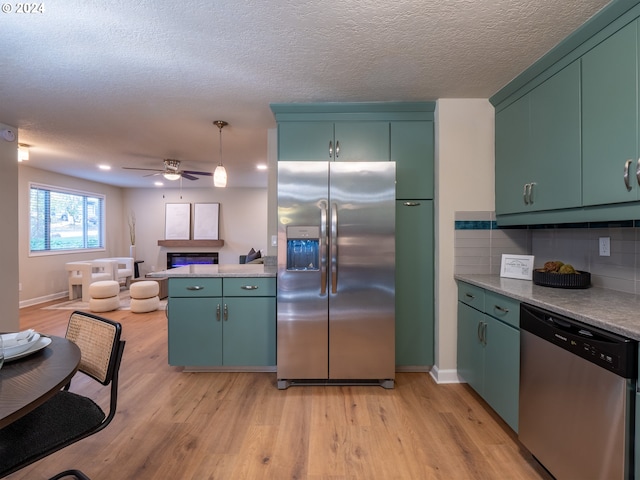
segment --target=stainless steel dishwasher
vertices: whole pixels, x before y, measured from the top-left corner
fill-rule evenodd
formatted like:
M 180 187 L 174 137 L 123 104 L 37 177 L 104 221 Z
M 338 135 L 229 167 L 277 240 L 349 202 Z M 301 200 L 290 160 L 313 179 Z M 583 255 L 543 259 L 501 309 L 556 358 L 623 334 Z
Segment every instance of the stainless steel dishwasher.
M 521 304 L 520 320 L 521 336 L 521 359 L 519 405 L 519 439 L 546 469 L 558 480 L 617 479 L 632 478 L 634 404 L 637 369 L 637 342 L 632 340 L 526 304 Z

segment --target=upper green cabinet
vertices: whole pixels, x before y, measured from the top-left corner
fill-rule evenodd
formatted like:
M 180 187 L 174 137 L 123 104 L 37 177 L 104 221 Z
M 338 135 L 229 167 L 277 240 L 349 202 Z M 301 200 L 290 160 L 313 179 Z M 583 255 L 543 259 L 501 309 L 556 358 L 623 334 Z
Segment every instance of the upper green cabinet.
M 390 124 L 391 143 L 391 161 L 396 161 L 396 199 L 433 199 L 434 185 L 433 179 L 434 165 L 434 132 L 433 121 L 397 121 Z
M 302 122 L 298 123 L 286 122 L 278 125 L 278 148 L 280 161 L 320 161 L 324 160 L 343 161 L 389 161 L 389 122 Z
M 634 201 L 640 198 L 640 189 L 637 178 L 638 160 L 639 155 L 638 148 L 638 24 L 634 21 L 605 40 L 583 56 L 582 60 L 583 102 L 582 108 L 583 124 L 583 199 L 585 205 L 595 205 Z
M 581 160 L 580 83 L 580 62 L 576 61 L 557 73 L 533 90 L 496 114 L 496 213 L 501 214 L 577 207 L 581 205 Z

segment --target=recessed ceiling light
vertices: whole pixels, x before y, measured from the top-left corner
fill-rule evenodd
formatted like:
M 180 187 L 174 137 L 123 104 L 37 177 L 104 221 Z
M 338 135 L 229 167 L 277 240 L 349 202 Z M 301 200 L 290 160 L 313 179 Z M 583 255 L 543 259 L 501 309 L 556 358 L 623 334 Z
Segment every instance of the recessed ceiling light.
M 163 182 L 156 181 L 155 183 L 154 181 L 154 185 L 158 187 L 164 186 Z
M 106 171 L 111 170 L 111 165 L 101 164 L 97 167 L 101 170 L 102 170 Z
M 263 164 L 258 164 L 257 167 L 258 170 L 266 170 L 268 169 L 267 165 Z

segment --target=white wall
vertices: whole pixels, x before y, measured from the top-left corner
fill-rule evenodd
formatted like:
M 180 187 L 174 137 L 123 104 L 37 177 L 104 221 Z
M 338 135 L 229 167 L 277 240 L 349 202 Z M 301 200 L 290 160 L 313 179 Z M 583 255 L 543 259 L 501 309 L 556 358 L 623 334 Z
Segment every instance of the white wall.
M 455 211 L 492 211 L 494 207 L 494 108 L 486 99 L 439 99 L 436 108 L 435 170 L 436 188 L 435 196 L 436 250 L 436 303 L 435 307 L 436 325 L 436 358 L 433 374 L 439 382 L 456 381 L 457 297 L 457 288 L 454 278 L 455 253 L 454 249 Z
M 18 199 L 18 164 L 17 159 L 18 129 L 8 125 L 0 124 L 0 130 L 11 129 L 16 135 L 15 142 L 10 142 L 0 139 L 0 201 L 2 205 L 2 227 L 0 231 L 0 242 L 3 258 L 0 279 L 0 305 L 2 305 L 2 315 L 0 315 L 0 331 L 17 331 L 19 326 L 18 300 L 19 296 L 18 287 L 18 221 L 19 217 L 17 205 Z
M 211 188 L 189 189 L 125 189 L 122 215 L 123 221 L 121 227 L 124 241 L 128 243 L 127 217 L 132 210 L 136 215 L 136 258 L 145 262 L 139 266 L 141 276 L 153 270 L 162 270 L 166 268 L 166 255 L 167 251 L 178 252 L 219 251 L 219 263 L 238 264 L 240 255 L 248 253 L 251 248 L 267 252 L 267 189 L 253 188 L 229 188 L 219 189 Z M 219 227 L 219 238 L 225 242 L 222 248 L 181 247 L 169 248 L 157 246 L 157 241 L 165 239 L 165 203 L 211 203 L 220 202 Z

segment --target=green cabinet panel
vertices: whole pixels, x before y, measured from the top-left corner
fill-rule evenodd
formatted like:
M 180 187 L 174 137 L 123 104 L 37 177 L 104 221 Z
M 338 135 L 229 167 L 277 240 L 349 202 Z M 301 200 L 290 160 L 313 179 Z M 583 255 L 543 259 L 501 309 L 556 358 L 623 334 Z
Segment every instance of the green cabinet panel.
M 582 201 L 581 160 L 580 61 L 576 61 L 557 73 L 526 95 L 496 114 L 496 174 L 495 178 L 496 214 L 502 214 L 579 207 Z
M 495 210 L 498 215 L 523 211 L 526 205 L 524 201 L 524 185 L 532 181 L 528 170 L 530 164 L 529 111 L 529 105 L 530 97 L 527 95 L 497 113 L 495 117 Z
M 169 278 L 168 328 L 169 364 L 177 366 L 204 367 L 270 367 L 276 365 L 276 318 L 275 279 L 259 277 L 231 277 L 227 278 Z
M 459 282 L 457 361 L 458 375 L 464 380 L 517 432 L 518 426 L 520 345 L 519 322 L 519 301 L 465 283 Z M 484 298 L 484 307 L 481 307 L 482 301 Z
M 640 190 L 635 175 L 638 157 L 638 25 L 634 21 L 598 45 L 582 57 L 582 75 L 583 97 L 582 111 L 583 123 L 583 205 L 595 205 L 634 201 L 638 199 Z M 625 187 L 624 177 L 625 163 L 631 159 L 629 179 L 630 190 Z
M 530 119 L 531 176 L 528 181 L 533 183 L 528 207 L 534 211 L 577 207 L 581 205 L 581 152 L 580 61 L 575 61 L 539 86 L 531 92 Z
M 434 199 L 434 184 L 433 180 L 434 164 L 434 129 L 432 121 L 397 121 L 391 123 L 391 137 L 390 141 L 391 153 L 391 161 L 396 161 L 396 199 Z
M 221 297 L 169 297 L 168 306 L 168 360 L 170 365 L 179 366 L 209 366 L 222 364 L 222 323 L 220 318 L 216 316 L 216 312 L 221 308 Z
M 345 161 L 389 161 L 389 122 L 372 122 L 283 122 L 278 125 L 278 161 L 322 161 L 326 160 Z
M 433 226 L 433 200 L 397 200 L 396 205 L 396 332 L 396 366 L 425 366 L 434 364 L 434 281 Z
M 484 365 L 485 369 L 483 398 L 517 433 L 518 429 L 519 377 L 520 359 L 520 335 L 519 330 L 497 320 L 488 315 L 483 315 L 486 323 Z

